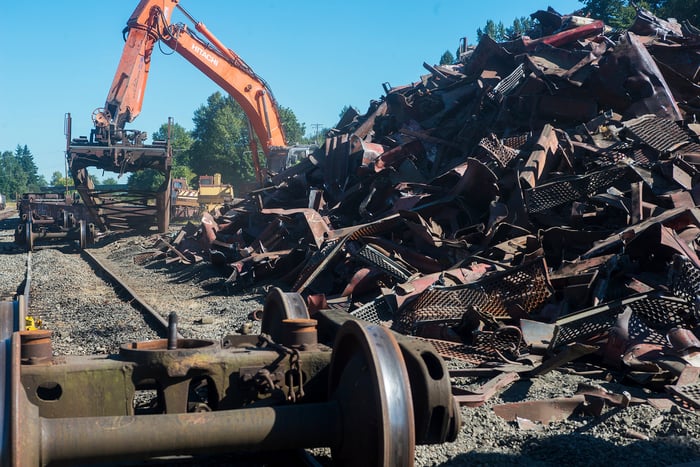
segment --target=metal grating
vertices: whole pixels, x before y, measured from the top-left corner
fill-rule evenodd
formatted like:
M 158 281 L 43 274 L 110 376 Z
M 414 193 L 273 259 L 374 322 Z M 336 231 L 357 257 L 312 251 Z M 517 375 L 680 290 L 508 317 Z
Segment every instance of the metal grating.
M 498 163 L 499 166 L 504 167 L 508 166 L 509 163 L 519 155 L 519 151 L 510 147 L 503 145 L 495 135 L 492 134 L 487 137 L 482 138 L 478 146 L 493 160 Z
M 476 334 L 475 339 L 475 343 L 471 345 L 457 342 L 417 337 L 415 338 L 431 343 L 442 357 L 456 359 L 478 366 L 486 362 L 500 361 L 504 361 L 504 357 L 515 358 L 526 351 L 527 349 L 520 335 L 504 332 L 485 332 Z
M 652 150 L 647 147 L 639 147 L 630 149 L 627 155 L 638 165 L 649 168 L 658 160 L 658 153 L 654 153 Z
M 495 102 L 499 102 L 503 96 L 507 96 L 521 84 L 527 76 L 525 72 L 525 65 L 521 62 L 509 75 L 504 78 L 491 90 L 487 92 L 487 97 Z
M 629 170 L 627 166 L 616 166 L 586 175 L 548 183 L 530 189 L 524 190 L 528 212 L 532 214 L 542 212 L 548 209 L 578 200 L 585 199 L 608 188 L 627 175 Z
M 691 302 L 695 302 L 700 296 L 700 269 L 694 266 L 688 258 L 680 255 L 675 255 L 670 274 L 670 288 L 674 296 L 684 298 Z M 695 317 L 696 321 L 700 321 L 700 310 L 695 310 Z
M 663 346 L 667 344 L 667 341 L 664 333 L 661 333 L 654 328 L 650 326 L 648 322 L 638 313 L 633 313 L 629 320 L 628 329 L 628 334 L 631 342 L 642 342 L 650 344 L 655 344 Z
M 394 216 L 361 226 L 348 235 L 348 240 L 356 240 L 362 237 L 369 236 L 375 236 L 380 233 L 392 231 L 405 223 L 404 219 L 399 216 Z
M 634 145 L 628 142 L 619 142 L 607 148 L 590 160 L 586 161 L 588 170 L 596 170 L 592 167 L 605 168 L 623 163 L 626 161 L 633 161 L 635 165 L 649 168 L 652 164 L 658 160 L 658 152 L 646 146 L 638 145 Z
M 293 291 L 301 292 L 312 281 L 316 274 L 318 274 L 320 265 L 325 261 L 331 258 L 342 245 L 345 242 L 339 241 L 341 242 L 330 242 L 319 250 L 315 251 L 307 261 L 303 269 L 299 274 L 292 288 Z
M 695 408 L 700 409 L 700 383 L 695 383 L 681 386 L 677 385 L 669 386 L 665 386 L 668 390 L 686 402 L 690 404 Z
M 638 302 L 632 307 L 633 311 L 646 325 L 655 330 L 665 333 L 673 327 L 687 325 L 691 320 L 694 311 L 692 305 L 687 301 L 676 297 L 666 296 L 653 296 Z
M 434 287 L 423 292 L 414 303 L 405 310 L 399 318 L 398 327 L 407 333 L 412 333 L 418 323 L 439 321 L 450 322 L 458 322 L 469 307 L 473 307 L 498 319 L 510 318 L 512 312 L 528 314 L 539 309 L 552 294 L 546 269 L 544 258 L 540 259 L 507 271 L 490 274 L 473 283 L 447 287 Z
M 673 152 L 672 157 L 680 157 L 682 158 L 687 155 L 692 154 L 700 154 L 700 144 L 693 142 L 691 142 L 679 148 Z
M 356 257 L 364 263 L 379 269 L 385 272 L 399 281 L 404 283 L 411 276 L 411 272 L 396 261 L 392 259 L 377 249 L 370 245 L 363 245 L 355 254 Z
M 530 139 L 530 133 L 522 133 L 522 134 L 505 137 L 502 140 L 503 145 L 516 150 L 520 150 L 524 148 L 529 143 Z
M 661 344 L 666 344 L 664 335 L 671 327 L 680 326 L 688 322 L 688 318 L 692 316 L 692 307 L 686 300 L 657 294 L 642 294 L 588 309 L 569 315 L 555 322 L 557 326 L 550 348 L 555 348 L 575 342 L 584 342 L 605 337 L 616 322 L 617 318 L 628 306 L 632 311 L 628 330 L 631 339 L 636 342 L 645 342 Z
M 660 152 L 669 152 L 689 142 L 688 135 L 676 124 L 671 120 L 653 115 L 646 115 L 624 122 L 623 124 L 627 130 L 634 138 Z
M 390 321 L 394 318 L 394 309 L 388 301 L 383 296 L 365 304 L 350 312 L 350 314 L 360 319 L 376 324 L 381 324 Z

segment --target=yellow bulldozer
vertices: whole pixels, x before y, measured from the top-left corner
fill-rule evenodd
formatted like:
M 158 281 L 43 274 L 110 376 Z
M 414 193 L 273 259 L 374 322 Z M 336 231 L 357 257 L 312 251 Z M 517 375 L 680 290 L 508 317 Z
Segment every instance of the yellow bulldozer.
M 234 191 L 232 186 L 227 184 L 223 184 L 221 180 L 221 174 L 217 174 L 212 175 L 203 175 L 199 176 L 199 188 L 196 190 L 190 189 L 186 179 L 182 178 L 173 178 L 171 186 L 172 206 L 171 218 L 187 219 L 199 216 L 203 212 L 210 212 L 232 202 L 234 197 Z

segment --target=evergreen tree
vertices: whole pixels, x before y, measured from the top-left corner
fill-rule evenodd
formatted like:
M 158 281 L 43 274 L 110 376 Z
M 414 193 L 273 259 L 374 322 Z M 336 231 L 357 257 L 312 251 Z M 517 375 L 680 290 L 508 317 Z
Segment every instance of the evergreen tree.
M 165 180 L 164 175 L 158 171 L 153 169 L 146 169 L 131 173 L 127 181 L 127 189 L 132 190 L 157 191 Z
M 675 18 L 680 21 L 687 20 L 696 27 L 700 26 L 700 0 L 667 0 L 659 2 L 657 15 L 663 18 Z
M 12 198 L 23 193 L 39 191 L 41 187 L 47 185 L 45 178 L 39 175 L 33 156 L 27 146 L 17 145 L 14 153 L 10 151 L 4 151 L 0 156 L 0 193 Z
M 448 50 L 442 54 L 442 55 L 439 62 L 440 65 L 449 65 L 454 63 L 455 59 L 453 54 Z

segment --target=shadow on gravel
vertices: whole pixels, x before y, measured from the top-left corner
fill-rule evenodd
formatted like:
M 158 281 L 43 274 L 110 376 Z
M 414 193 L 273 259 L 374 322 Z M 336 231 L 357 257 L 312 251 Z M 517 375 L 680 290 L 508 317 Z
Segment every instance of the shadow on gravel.
M 530 389 L 533 385 L 532 381 L 528 379 L 524 379 L 516 382 L 504 390 L 499 396 L 505 403 L 512 402 L 519 402 L 523 400 L 528 396 Z
M 60 252 L 67 255 L 72 254 L 79 254 L 80 252 L 79 244 L 75 241 L 71 241 L 71 242 L 61 245 L 58 249 Z
M 525 466 L 548 467 L 560 466 L 575 467 L 589 467 L 605 465 L 615 466 L 666 467 L 677 465 L 690 466 L 700 466 L 700 441 L 687 438 L 658 439 L 646 441 L 635 441 L 625 446 L 618 446 L 611 442 L 586 434 L 575 433 L 530 440 L 522 444 L 522 452 L 518 455 L 495 453 L 471 452 L 457 455 L 439 466 Z
M 3 236 L 0 240 L 0 253 L 5 254 L 23 254 L 26 250 L 21 245 L 17 245 L 14 241 L 14 232 L 19 220 L 15 217 L 0 220 L 0 231 L 12 232 L 13 236 Z

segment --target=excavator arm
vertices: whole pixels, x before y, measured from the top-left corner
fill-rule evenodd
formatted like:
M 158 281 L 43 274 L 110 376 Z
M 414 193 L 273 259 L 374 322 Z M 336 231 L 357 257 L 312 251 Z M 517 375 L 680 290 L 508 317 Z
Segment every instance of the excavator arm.
M 92 115 L 94 126 L 89 139 L 85 137 L 71 138 L 71 116 L 66 117 L 67 161 L 76 187 L 101 231 L 140 224 L 148 225 L 155 216 L 160 232 L 166 232 L 169 224 L 172 151 L 168 140 L 145 144 L 146 132 L 124 128 L 137 117 L 141 111 L 154 48 L 157 43 L 163 43 L 182 56 L 220 86 L 240 104 L 248 119 L 249 141 L 257 182 L 262 186 L 264 176 L 259 159 L 255 135 L 260 142 L 269 167 L 284 167 L 288 153 L 277 104 L 267 84 L 235 53 L 224 45 L 179 5 L 179 0 L 141 0 L 129 19 L 124 30 L 125 42 L 122 55 L 104 106 L 95 110 Z M 88 166 L 123 174 L 148 169 L 156 170 L 164 175 L 165 180 L 156 191 L 120 194 L 99 192 L 92 184 L 87 171 Z M 171 24 L 174 9 L 179 9 L 193 25 L 193 29 L 183 23 Z
M 142 0 L 128 21 L 126 29 L 128 33 L 119 65 L 103 109 L 98 109 L 93 116 L 97 134 L 112 141 L 123 139 L 125 124 L 134 120 L 140 112 L 150 67 L 152 52 L 156 42 L 160 41 L 182 56 L 223 89 L 239 103 L 248 118 L 249 126 L 258 138 L 266 155 L 285 147 L 286 143 L 277 104 L 269 87 L 237 54 L 223 45 L 202 23 L 197 21 L 179 5 L 179 0 Z M 251 134 L 249 138 L 256 175 L 260 183 L 262 178 L 255 139 Z M 182 23 L 172 24 L 170 19 L 176 7 L 194 24 L 194 30 Z
M 125 124 L 134 120 L 139 114 L 141 109 L 151 61 L 151 57 L 154 46 L 159 38 L 159 25 L 171 16 L 175 3 L 165 0 L 160 7 L 156 7 L 153 1 L 141 1 L 127 22 L 127 26 L 124 30 L 125 38 L 125 44 L 121 58 L 106 100 L 105 106 L 96 110 L 93 114 L 93 122 L 96 128 L 99 140 L 107 142 L 119 140 Z

